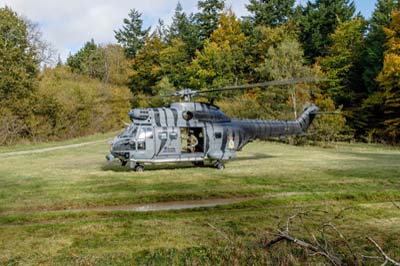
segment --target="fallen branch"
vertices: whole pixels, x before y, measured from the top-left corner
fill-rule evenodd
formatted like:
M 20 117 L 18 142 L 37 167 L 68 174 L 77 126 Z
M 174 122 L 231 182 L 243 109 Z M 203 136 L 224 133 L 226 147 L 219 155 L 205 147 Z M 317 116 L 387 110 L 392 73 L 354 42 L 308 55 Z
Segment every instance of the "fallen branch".
M 385 265 L 389 262 L 396 266 L 400 266 L 400 263 L 389 257 L 377 243 L 377 242 L 372 239 L 373 238 L 367 237 L 368 240 L 375 245 L 375 246 L 379 251 L 380 252 L 383 259 L 385 260 L 383 264 L 381 265 Z
M 343 265 L 342 260 L 338 257 L 320 246 L 319 245 L 318 241 L 316 241 L 318 245 L 314 245 L 305 241 L 305 240 L 298 239 L 290 234 L 290 230 L 289 226 L 293 219 L 304 216 L 309 214 L 306 212 L 301 212 L 296 214 L 289 217 L 286 222 L 286 226 L 285 231 L 278 229 L 277 238 L 270 241 L 265 245 L 266 248 L 270 248 L 275 244 L 279 242 L 284 240 L 295 244 L 301 247 L 313 252 L 312 256 L 318 255 L 322 256 L 328 259 L 332 264 L 332 265 L 339 266 Z
M 396 202 L 392 200 L 392 204 L 397 208 L 400 209 L 400 205 L 396 203 Z

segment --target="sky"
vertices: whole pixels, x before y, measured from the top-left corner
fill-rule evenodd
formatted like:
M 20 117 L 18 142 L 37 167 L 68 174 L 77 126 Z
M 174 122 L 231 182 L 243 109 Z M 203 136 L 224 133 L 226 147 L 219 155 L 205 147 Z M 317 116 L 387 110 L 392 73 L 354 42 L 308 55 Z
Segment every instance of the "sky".
M 134 8 L 142 12 L 142 16 L 146 27 L 156 25 L 160 17 L 168 24 L 170 22 L 178 0 L 64 0 L 0 0 L 0 7 L 7 5 L 19 14 L 39 24 L 40 29 L 43 33 L 43 38 L 52 44 L 64 61 L 70 52 L 73 54 L 81 48 L 85 42 L 93 38 L 96 43 L 104 44 L 115 43 L 114 34 L 114 30 L 118 29 L 122 27 L 122 20 L 127 16 L 130 9 Z M 249 0 L 226 0 L 226 6 L 232 8 L 238 17 L 244 16 L 248 14 L 245 6 Z M 361 12 L 366 18 L 369 18 L 374 8 L 376 0 L 355 0 L 357 10 Z M 196 12 L 197 8 L 197 0 L 181 0 L 182 7 L 187 13 Z M 305 4 L 308 0 L 297 0 L 297 4 Z

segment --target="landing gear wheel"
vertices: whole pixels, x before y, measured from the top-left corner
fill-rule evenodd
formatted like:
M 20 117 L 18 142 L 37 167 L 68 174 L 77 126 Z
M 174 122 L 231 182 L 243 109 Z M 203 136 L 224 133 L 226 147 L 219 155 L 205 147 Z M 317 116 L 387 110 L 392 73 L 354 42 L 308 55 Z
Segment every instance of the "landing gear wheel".
M 144 172 L 144 166 L 142 165 L 136 165 L 134 169 L 135 172 Z
M 219 170 L 221 170 L 225 169 L 225 165 L 221 162 L 217 161 L 219 162 L 216 162 L 214 166 Z
M 121 164 L 123 167 L 127 165 L 127 161 L 123 160 L 121 160 Z

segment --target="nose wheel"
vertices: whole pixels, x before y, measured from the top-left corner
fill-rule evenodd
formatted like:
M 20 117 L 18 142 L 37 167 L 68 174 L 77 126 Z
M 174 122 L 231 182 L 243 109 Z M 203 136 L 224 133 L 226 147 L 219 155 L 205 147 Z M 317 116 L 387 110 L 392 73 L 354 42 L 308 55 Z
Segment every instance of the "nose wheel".
M 218 161 L 214 164 L 215 168 L 218 168 L 216 169 L 221 170 L 225 169 L 225 165 L 220 161 Z

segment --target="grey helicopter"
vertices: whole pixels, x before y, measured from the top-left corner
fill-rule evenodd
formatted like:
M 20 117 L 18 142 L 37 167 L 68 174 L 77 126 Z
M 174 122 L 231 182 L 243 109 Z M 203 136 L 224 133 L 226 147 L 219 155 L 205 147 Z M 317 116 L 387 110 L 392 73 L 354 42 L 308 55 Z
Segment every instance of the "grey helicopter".
M 180 96 L 184 101 L 173 103 L 169 107 L 134 109 L 129 112 L 131 122 L 122 133 L 115 137 L 110 146 L 110 153 L 105 157 L 109 161 L 120 160 L 123 167 L 129 163 L 130 168 L 137 172 L 144 172 L 144 164 L 190 162 L 197 166 L 202 166 L 207 161 L 212 163 L 216 169 L 225 169 L 224 162 L 236 157 L 236 153 L 241 150 L 247 144 L 255 140 L 263 140 L 273 137 L 279 137 L 305 134 L 319 112 L 319 108 L 314 105 L 307 106 L 297 120 L 289 121 L 282 121 L 238 119 L 231 118 L 224 114 L 212 101 L 208 103 L 194 102 L 191 98 L 211 93 L 238 90 L 247 90 L 253 88 L 265 88 L 271 86 L 286 85 L 310 82 L 316 82 L 316 79 L 303 78 L 299 79 L 284 80 L 203 90 L 183 89 L 168 96 Z

